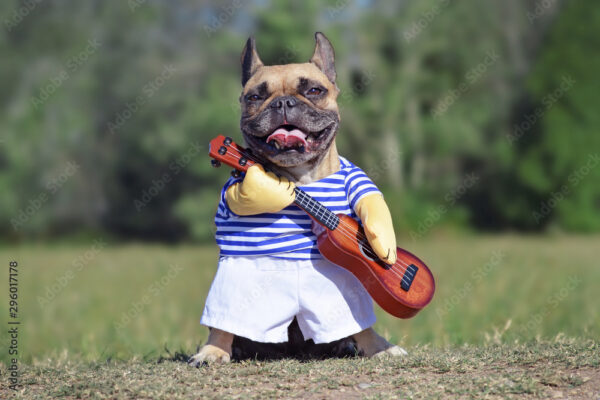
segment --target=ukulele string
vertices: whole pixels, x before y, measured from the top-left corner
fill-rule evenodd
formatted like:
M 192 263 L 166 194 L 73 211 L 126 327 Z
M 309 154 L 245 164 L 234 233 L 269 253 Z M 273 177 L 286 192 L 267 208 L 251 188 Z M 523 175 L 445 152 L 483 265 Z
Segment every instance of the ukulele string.
M 342 235 L 351 241 L 356 240 L 361 247 L 365 255 L 373 259 L 381 259 L 376 254 L 365 237 L 356 239 L 356 236 L 362 235 L 357 229 L 343 221 L 344 220 L 339 219 L 339 224 L 335 230 L 339 231 Z M 399 257 L 394 264 L 387 264 L 391 267 L 389 269 L 393 272 L 400 278 L 405 279 L 403 276 L 406 271 L 408 270 L 409 264 L 403 262 Z M 401 276 L 395 272 L 398 272 L 403 275 Z M 310 196 L 305 193 L 306 196 Z
M 390 266 L 388 269 L 404 282 L 406 278 L 405 279 L 404 275 L 408 268 L 408 264 L 403 263 L 399 258 L 394 264 L 386 264 Z M 340 219 L 340 222 L 338 226 L 335 230 L 338 231 L 345 237 L 351 241 L 355 240 L 355 233 L 357 237 L 357 235 L 361 233 L 357 231 L 351 226 L 346 224 Z M 381 259 L 375 253 L 368 242 L 366 242 L 363 240 L 357 239 L 358 244 L 362 247 L 362 250 L 364 254 L 374 260 Z M 352 231 L 348 231 L 349 228 Z
M 379 258 L 375 253 L 368 242 L 368 239 L 360 232 L 355 232 L 355 229 L 340 219 L 339 224 L 340 222 L 339 228 L 345 228 L 339 230 L 343 233 L 345 233 L 345 237 L 353 240 L 354 233 L 358 236 L 358 240 L 367 254 L 366 254 L 374 258 Z M 260 160 L 258 156 L 247 154 L 241 153 L 243 157 L 257 163 L 261 164 L 265 164 L 265 161 Z M 401 272 L 404 273 L 409 265 L 399 260 L 391 266 L 393 266 L 399 263 L 401 267 L 407 267 L 405 268 L 401 268 Z M 232 152 L 231 151 L 230 155 L 238 160 L 242 158 Z
M 365 255 L 369 256 L 373 259 L 379 259 L 365 237 L 361 233 L 356 231 L 353 227 L 340 220 L 338 228 L 340 233 L 349 240 L 354 240 L 354 236 L 358 236 L 358 241 Z M 389 267 L 390 271 L 403 281 L 409 278 L 404 276 L 407 270 L 409 265 L 398 258 L 396 262 Z M 242 154 L 246 158 L 254 162 L 258 162 L 260 164 L 264 164 L 249 154 Z M 241 157 L 239 157 L 231 151 L 230 155 L 239 161 Z
M 398 258 L 395 263 L 391 265 L 389 270 L 404 281 L 404 275 L 408 269 L 409 265 Z M 364 253 L 374 259 L 378 259 L 379 258 L 368 242 L 368 240 L 361 232 L 356 232 L 357 236 L 359 236 L 358 241 L 362 245 Z M 353 235 L 354 231 L 353 227 L 349 225 L 340 219 L 338 228 L 344 237 L 350 240 L 354 240 Z M 256 155 L 252 155 L 242 152 L 239 153 L 248 160 L 261 164 L 266 163 L 258 159 Z M 238 156 L 232 152 L 229 152 L 231 156 L 239 161 L 242 157 Z
M 396 275 L 404 281 L 404 275 L 408 269 L 409 265 L 398 258 L 396 262 L 390 266 L 390 270 Z M 361 232 L 356 232 L 357 236 L 360 236 L 358 241 L 362 245 L 364 253 L 374 259 L 378 259 L 378 257 L 368 242 L 368 240 Z M 354 240 L 354 228 L 341 220 L 338 227 L 343 236 L 350 240 Z M 247 159 L 256 163 L 263 164 L 266 162 L 254 158 L 258 156 L 241 153 L 242 156 Z M 230 155 L 239 161 L 242 158 L 230 151 Z
M 379 258 L 375 253 L 368 242 L 368 238 L 366 238 L 364 234 L 357 230 L 356 236 L 358 236 L 358 240 L 365 250 L 369 252 L 368 255 L 374 258 Z M 247 149 L 243 149 L 243 151 L 239 153 L 244 157 L 254 162 L 262 165 L 269 164 L 268 162 L 263 159 L 259 155 L 255 155 L 251 153 L 249 153 Z M 355 229 L 340 219 L 340 227 L 343 227 L 347 229 L 341 229 L 342 232 L 346 233 L 346 238 L 353 239 Z M 404 263 L 399 259 L 393 265 L 400 263 L 401 271 L 402 273 L 406 272 L 407 268 L 409 267 L 409 263 Z M 273 167 L 267 168 L 273 170 L 273 169 L 277 170 L 279 168 Z M 234 153 L 230 153 L 235 157 L 239 159 Z

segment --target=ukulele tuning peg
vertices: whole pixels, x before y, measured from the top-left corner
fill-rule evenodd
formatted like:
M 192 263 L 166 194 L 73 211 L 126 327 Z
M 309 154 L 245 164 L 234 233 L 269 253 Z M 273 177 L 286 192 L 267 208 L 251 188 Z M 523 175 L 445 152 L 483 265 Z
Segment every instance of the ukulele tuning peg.
M 239 178 L 241 176 L 241 172 L 238 170 L 235 169 L 231 171 L 231 176 L 235 178 Z
M 211 163 L 212 167 L 217 168 L 221 166 L 221 162 L 217 160 L 213 159 L 212 158 Z
M 224 141 L 223 142 L 226 146 L 230 145 L 232 142 L 232 138 L 230 137 L 225 137 Z

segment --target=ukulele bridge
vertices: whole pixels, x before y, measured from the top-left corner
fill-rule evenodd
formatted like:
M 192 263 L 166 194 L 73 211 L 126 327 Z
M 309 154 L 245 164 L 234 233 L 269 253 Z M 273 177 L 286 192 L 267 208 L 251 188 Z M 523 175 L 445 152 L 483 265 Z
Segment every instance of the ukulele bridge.
M 401 287 L 404 291 L 408 291 L 410 288 L 417 272 L 418 271 L 418 267 L 413 264 L 410 264 L 405 271 L 401 280 Z

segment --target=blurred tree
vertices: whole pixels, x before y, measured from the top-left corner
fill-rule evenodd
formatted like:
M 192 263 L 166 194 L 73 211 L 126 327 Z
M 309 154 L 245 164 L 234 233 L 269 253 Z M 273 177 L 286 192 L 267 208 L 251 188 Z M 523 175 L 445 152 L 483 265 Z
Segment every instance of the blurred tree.
M 401 230 L 418 229 L 442 205 L 447 211 L 433 215 L 433 222 L 469 223 L 478 228 L 541 229 L 551 222 L 573 230 L 599 230 L 597 179 L 600 169 L 591 165 L 599 145 L 593 132 L 599 122 L 595 110 L 595 49 L 598 12 L 573 2 L 561 9 L 561 1 L 511 0 L 496 2 L 430 0 L 394 2 L 390 0 L 303 2 L 263 0 L 250 3 L 188 0 L 108 2 L 23 2 L 14 0 L 0 4 L 6 34 L 0 36 L 0 124 L 0 226 L 5 238 L 27 238 L 97 230 L 125 237 L 176 241 L 187 238 L 204 240 L 213 238 L 213 219 L 219 190 L 228 175 L 228 169 L 213 170 L 206 156 L 206 144 L 215 134 L 225 133 L 239 140 L 239 55 L 248 35 L 255 33 L 260 56 L 267 65 L 307 61 L 312 53 L 314 31 L 323 31 L 335 45 L 342 121 L 338 138 L 341 153 L 360 165 L 383 189 Z M 564 78 L 575 82 L 556 97 Z M 475 172 L 477 183 L 465 188 L 465 179 Z M 569 192 L 556 201 L 566 184 Z
M 435 217 L 435 221 L 454 216 L 464 218 L 466 207 L 475 225 L 501 227 L 506 221 L 501 214 L 504 204 L 485 198 L 496 190 L 497 182 L 491 179 L 503 166 L 507 144 L 505 135 L 514 102 L 521 96 L 523 81 L 530 68 L 534 53 L 551 12 L 533 25 L 526 17 L 528 10 L 536 3 L 511 0 L 502 3 L 488 2 L 453 2 L 431 0 L 417 2 L 387 3 L 361 18 L 361 34 L 356 53 L 361 54 L 373 77 L 368 100 L 356 104 L 350 125 L 358 149 L 358 142 L 374 142 L 379 150 L 364 158 L 364 163 L 379 176 L 379 183 L 387 186 L 396 214 L 404 217 L 396 222 L 402 227 L 417 226 L 427 219 L 432 210 L 442 207 L 447 211 Z M 479 177 L 477 185 L 462 191 L 466 177 L 473 173 Z
M 590 231 L 600 229 L 600 139 L 597 131 L 600 124 L 600 115 L 595 108 L 600 88 L 596 73 L 600 68 L 600 57 L 596 52 L 600 44 L 600 9 L 570 2 L 566 4 L 561 16 L 553 27 L 537 60 L 528 82 L 534 107 L 533 114 L 528 115 L 530 121 L 539 114 L 539 129 L 521 133 L 522 145 L 519 150 L 520 158 L 516 172 L 521 181 L 533 189 L 540 199 L 534 206 L 528 216 L 535 224 L 543 225 L 553 222 L 567 229 Z

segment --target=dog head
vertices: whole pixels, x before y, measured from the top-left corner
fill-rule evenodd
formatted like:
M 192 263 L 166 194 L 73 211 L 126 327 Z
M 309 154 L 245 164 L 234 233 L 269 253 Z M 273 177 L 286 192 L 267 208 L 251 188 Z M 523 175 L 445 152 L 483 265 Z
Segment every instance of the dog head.
M 265 66 L 259 58 L 253 38 L 249 38 L 241 55 L 243 92 L 240 97 L 241 107 L 241 130 L 248 146 L 258 155 L 283 168 L 305 165 L 313 168 L 327 154 L 334 140 L 339 124 L 339 112 L 336 100 L 339 91 L 335 82 L 334 51 L 330 41 L 320 32 L 315 34 L 316 44 L 313 56 L 308 63 Z

